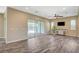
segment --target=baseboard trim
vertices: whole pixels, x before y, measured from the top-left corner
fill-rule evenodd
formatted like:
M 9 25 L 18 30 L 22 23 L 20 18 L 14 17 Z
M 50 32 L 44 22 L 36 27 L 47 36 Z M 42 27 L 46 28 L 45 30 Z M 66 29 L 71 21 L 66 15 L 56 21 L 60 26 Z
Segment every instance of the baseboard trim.
M 64 35 L 66 36 L 77 37 L 79 37 L 79 36 L 69 35 Z
M 17 40 L 11 41 L 6 41 L 6 44 L 13 43 L 25 40 L 28 40 L 26 39 L 21 39 Z
M 4 37 L 0 37 L 1 38 L 6 38 Z

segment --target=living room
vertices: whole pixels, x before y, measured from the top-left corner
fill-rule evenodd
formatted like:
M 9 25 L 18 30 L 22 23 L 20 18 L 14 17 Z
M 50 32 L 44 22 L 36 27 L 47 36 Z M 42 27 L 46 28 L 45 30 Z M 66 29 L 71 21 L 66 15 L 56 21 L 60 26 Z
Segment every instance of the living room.
M 77 39 L 79 39 L 79 25 L 78 27 L 79 19 L 79 15 L 78 13 L 79 11 L 77 6 L 67 6 L 69 7 L 65 6 L 64 7 L 62 6 L 42 6 L 44 7 L 38 6 L 39 7 L 33 6 L 8 6 L 5 11 L 7 11 L 3 13 L 4 17 L 3 16 L 4 20 L 3 23 L 5 24 L 1 25 L 4 27 L 4 31 L 0 31 L 3 32 L 5 40 L 5 44 L 2 47 L 4 48 L 1 48 L 1 52 L 27 52 L 25 53 L 30 52 L 28 53 L 37 52 L 41 53 L 48 52 L 46 53 L 53 52 L 51 53 L 56 52 L 79 52 L 79 44 Z

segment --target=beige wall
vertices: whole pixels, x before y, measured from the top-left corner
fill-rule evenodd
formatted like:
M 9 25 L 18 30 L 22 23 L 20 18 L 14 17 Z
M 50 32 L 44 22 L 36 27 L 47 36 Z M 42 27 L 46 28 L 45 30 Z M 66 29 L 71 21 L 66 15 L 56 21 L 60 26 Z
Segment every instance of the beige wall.
M 77 26 L 77 35 L 79 38 L 79 17 L 78 15 Z
M 48 23 L 46 19 L 45 21 L 44 19 L 37 16 L 31 15 L 27 13 L 22 12 L 11 8 L 8 8 L 7 11 L 7 35 L 8 33 L 7 38 L 7 43 L 13 42 L 21 40 L 23 40 L 27 39 L 27 29 L 28 29 L 27 25 L 28 27 L 27 22 L 29 18 L 35 19 L 38 18 L 39 19 L 43 19 L 45 22 L 46 25 Z M 46 32 L 49 30 L 47 25 L 46 28 Z
M 65 26 L 57 26 L 56 24 L 57 28 L 62 29 L 66 29 L 67 30 L 66 35 L 71 36 L 77 36 L 77 30 L 71 30 L 70 27 L 70 21 L 73 20 L 78 20 L 78 17 L 76 16 L 71 16 L 73 17 L 68 17 L 56 19 L 54 19 L 50 22 L 56 22 L 54 23 L 61 22 L 65 22 Z
M 4 15 L 2 14 L 0 14 L 0 38 L 4 38 Z
M 8 33 L 7 38 L 7 42 L 10 43 L 8 42 L 13 42 L 26 39 L 27 31 L 27 18 L 26 14 L 12 9 L 8 8 L 7 11 L 7 35 Z

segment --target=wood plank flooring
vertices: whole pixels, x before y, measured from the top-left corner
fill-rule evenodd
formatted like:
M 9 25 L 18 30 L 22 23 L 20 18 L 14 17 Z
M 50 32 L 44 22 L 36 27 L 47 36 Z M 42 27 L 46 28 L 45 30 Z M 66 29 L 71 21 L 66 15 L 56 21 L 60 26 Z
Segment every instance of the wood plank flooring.
M 55 36 L 51 35 L 43 35 L 45 36 L 35 37 L 37 38 L 28 39 L 21 41 L 13 43 L 8 44 L 4 44 L 1 48 L 0 46 L 0 52 L 3 53 L 79 53 L 79 38 L 75 37 L 66 36 L 54 35 Z

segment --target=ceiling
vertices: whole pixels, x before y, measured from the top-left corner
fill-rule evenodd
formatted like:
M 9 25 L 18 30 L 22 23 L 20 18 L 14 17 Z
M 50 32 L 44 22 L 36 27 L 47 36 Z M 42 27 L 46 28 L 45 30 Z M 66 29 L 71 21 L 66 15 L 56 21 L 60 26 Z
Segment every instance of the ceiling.
M 10 8 L 16 8 L 14 9 L 21 10 L 22 11 L 31 13 L 35 15 L 41 16 L 46 18 L 51 19 L 56 18 L 54 16 L 55 14 L 65 17 L 69 16 L 73 16 L 78 15 L 78 6 L 15 6 Z

